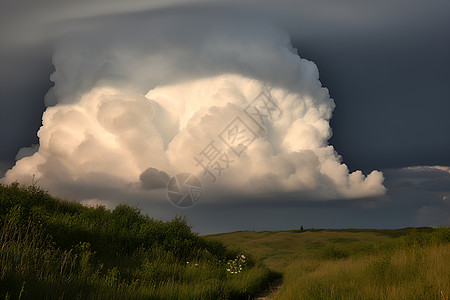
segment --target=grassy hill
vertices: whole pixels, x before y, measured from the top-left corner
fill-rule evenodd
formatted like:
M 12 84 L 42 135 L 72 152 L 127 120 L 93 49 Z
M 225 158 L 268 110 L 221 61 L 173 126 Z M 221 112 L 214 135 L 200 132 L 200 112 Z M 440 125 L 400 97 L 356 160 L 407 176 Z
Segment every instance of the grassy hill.
M 294 261 L 300 259 L 313 257 L 327 246 L 334 245 L 338 246 L 346 244 L 352 244 L 356 242 L 365 242 L 372 243 L 390 240 L 394 236 L 407 234 L 408 230 L 366 230 L 354 229 L 332 230 L 310 229 L 302 231 L 262 231 L 258 232 L 250 231 L 242 231 L 206 236 L 212 240 L 219 240 L 233 248 L 239 248 L 255 256 L 262 260 L 264 264 L 274 271 L 281 272 Z
M 143 215 L 136 208 L 120 205 L 111 211 L 102 207 L 92 208 L 55 198 L 35 186 L 26 187 L 14 184 L 0 186 L 0 299 L 247 299 L 263 288 L 272 276 L 268 269 L 239 250 L 231 250 L 218 241 L 203 238 L 192 232 L 185 219 L 177 218 L 169 222 L 162 222 Z
M 283 231 L 245 231 L 213 235 L 202 237 L 192 232 L 185 219 L 177 218 L 169 222 L 162 222 L 141 214 L 136 208 L 120 205 L 111 211 L 102 207 L 92 208 L 55 198 L 35 186 L 26 187 L 14 184 L 0 187 L 0 299 L 250 299 L 279 273 L 283 274 L 283 285 L 276 299 L 450 299 L 450 228 L 410 228 L 394 230 L 346 229 L 314 229 Z
M 272 270 L 283 273 L 283 285 L 276 299 L 287 300 L 298 299 L 450 299 L 450 228 L 406 228 L 394 230 L 360 229 L 319 229 L 284 231 L 265 231 L 261 232 L 245 231 L 211 235 L 206 238 L 218 240 L 231 247 L 238 247 L 258 258 Z

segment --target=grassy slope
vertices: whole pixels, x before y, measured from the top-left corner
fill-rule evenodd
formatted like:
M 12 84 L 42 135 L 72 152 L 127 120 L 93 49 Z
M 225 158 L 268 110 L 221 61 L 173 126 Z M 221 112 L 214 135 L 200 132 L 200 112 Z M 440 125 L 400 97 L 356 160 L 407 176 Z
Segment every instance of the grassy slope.
M 262 260 L 265 265 L 274 271 L 283 272 L 287 266 L 297 259 L 306 258 L 314 256 L 317 252 L 322 250 L 326 245 L 333 244 L 337 245 L 358 242 L 372 242 L 385 241 L 393 238 L 391 236 L 406 234 L 406 230 L 398 230 L 394 231 L 386 230 L 371 230 L 349 229 L 341 230 L 304 230 L 303 232 L 295 231 L 263 231 L 259 232 L 249 231 L 241 231 L 229 233 L 210 235 L 206 237 L 208 238 L 220 240 L 230 247 L 239 248 L 249 253 Z
M 260 289 L 272 274 L 258 262 L 258 258 L 272 270 L 284 273 L 284 283 L 278 299 L 448 299 L 450 288 L 450 229 L 436 229 L 367 230 L 357 229 L 252 232 L 248 231 L 214 235 L 205 238 L 195 235 L 183 219 L 176 219 L 170 222 L 161 222 L 142 215 L 134 208 L 122 205 L 111 211 L 101 208 L 88 208 L 76 203 L 59 200 L 34 187 L 24 188 L 17 185 L 6 186 L 0 185 L 0 298 L 24 298 L 106 299 L 246 299 Z M 255 259 L 248 260 L 241 273 L 233 275 L 226 271 L 227 261 L 242 253 L 238 248 Z
M 260 259 L 272 270 L 283 273 L 284 283 L 277 299 L 441 299 L 449 299 L 450 287 L 450 228 L 437 229 L 425 228 L 407 228 L 394 230 L 349 229 L 335 230 L 273 231 L 254 232 L 245 231 L 212 235 L 206 237 L 223 241 L 226 245 L 243 249 Z
M 5 186 L 0 184 L 0 299 L 206 299 L 246 299 L 261 289 L 269 279 L 270 273 L 264 266 L 250 259 L 245 262 L 242 272 L 235 274 L 227 273 L 228 262 L 242 253 L 227 249 L 221 242 L 208 240 L 193 233 L 185 220 L 177 218 L 169 222 L 161 222 L 143 215 L 136 209 L 122 204 L 111 211 L 102 207 L 88 208 L 74 202 L 68 202 L 53 197 L 36 187 L 22 187 L 16 184 Z

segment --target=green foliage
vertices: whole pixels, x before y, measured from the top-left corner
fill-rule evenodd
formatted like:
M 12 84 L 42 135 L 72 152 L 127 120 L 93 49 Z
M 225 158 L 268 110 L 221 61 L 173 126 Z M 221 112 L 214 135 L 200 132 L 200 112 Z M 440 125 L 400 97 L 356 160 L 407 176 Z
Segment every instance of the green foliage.
M 236 251 L 228 249 L 219 241 L 200 237 L 192 232 L 185 219 L 178 217 L 168 222 L 155 220 L 141 214 L 138 209 L 122 204 L 111 211 L 103 207 L 91 208 L 55 198 L 36 186 L 23 187 L 16 184 L 0 186 L 0 297 L 13 299 L 42 298 L 84 299 L 88 298 L 109 299 L 246 299 L 258 291 L 268 280 L 271 275 L 267 269 L 253 263 L 248 265 L 245 271 L 232 278 L 227 276 L 227 260 L 236 256 Z

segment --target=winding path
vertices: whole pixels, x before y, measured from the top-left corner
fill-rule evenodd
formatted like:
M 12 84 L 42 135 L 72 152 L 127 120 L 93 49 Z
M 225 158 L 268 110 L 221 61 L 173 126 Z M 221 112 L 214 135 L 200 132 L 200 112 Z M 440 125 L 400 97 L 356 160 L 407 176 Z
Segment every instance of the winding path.
M 265 300 L 274 299 L 274 298 L 278 293 L 281 288 L 282 284 L 282 278 L 279 278 L 270 283 L 268 288 L 257 295 L 255 299 L 258 300 Z

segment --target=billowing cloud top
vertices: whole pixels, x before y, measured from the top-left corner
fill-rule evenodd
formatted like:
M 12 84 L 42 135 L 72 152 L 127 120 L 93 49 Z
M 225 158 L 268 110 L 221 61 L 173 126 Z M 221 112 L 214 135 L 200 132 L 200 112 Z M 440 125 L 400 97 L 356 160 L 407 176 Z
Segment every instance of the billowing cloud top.
M 365 176 L 359 171 L 351 173 L 328 141 L 332 134 L 329 122 L 335 105 L 327 90 L 321 86 L 316 64 L 299 57 L 287 34 L 273 28 L 250 22 L 215 22 L 214 26 L 206 28 L 200 20 L 187 22 L 182 32 L 175 30 L 167 20 L 154 21 L 145 37 L 126 30 L 112 34 L 95 33 L 95 38 L 86 36 L 69 39 L 55 51 L 53 59 L 56 70 L 51 77 L 55 85 L 46 97 L 48 107 L 43 116 L 43 125 L 38 132 L 40 147 L 22 150 L 19 159 L 3 180 L 30 183 L 33 173 L 42 186 L 64 195 L 68 189 L 82 184 L 90 198 L 98 198 L 95 193 L 96 187 L 106 188 L 111 187 L 127 190 L 164 188 L 169 177 L 182 172 L 196 174 L 205 186 L 219 193 L 233 192 L 257 195 L 263 193 L 296 192 L 317 199 L 339 199 L 380 195 L 385 192 L 382 173 L 377 171 Z

